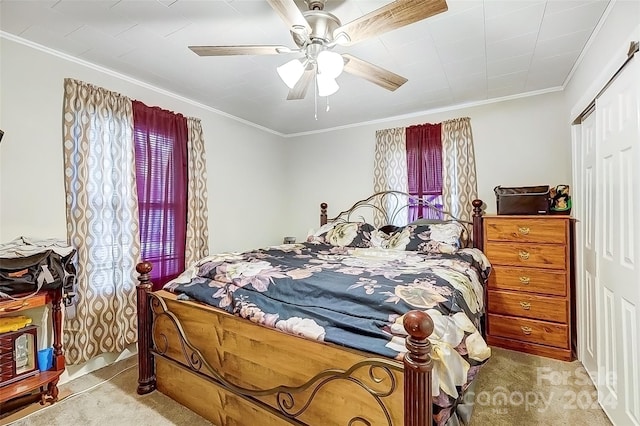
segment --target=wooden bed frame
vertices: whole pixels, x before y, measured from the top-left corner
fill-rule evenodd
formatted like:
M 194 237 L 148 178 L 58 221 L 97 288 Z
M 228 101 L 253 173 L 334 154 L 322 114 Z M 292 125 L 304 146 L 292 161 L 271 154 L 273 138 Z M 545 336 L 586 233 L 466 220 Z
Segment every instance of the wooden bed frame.
M 178 300 L 177 295 L 163 290 L 153 292 L 149 274 L 153 265 L 143 261 L 135 267 L 140 275 L 137 287 L 139 376 L 137 392 L 143 394 L 158 390 L 218 425 L 381 425 L 427 426 L 432 424 L 431 361 L 429 336 L 433 330 L 433 322 L 427 313 L 415 310 L 405 315 L 404 326 L 410 336 L 406 340 L 407 352 L 402 362 L 383 358 L 336 345 L 308 340 L 261 326 L 218 309 L 196 302 Z M 473 200 L 473 246 L 482 249 L 482 200 Z M 327 223 L 327 203 L 321 203 L 321 224 Z

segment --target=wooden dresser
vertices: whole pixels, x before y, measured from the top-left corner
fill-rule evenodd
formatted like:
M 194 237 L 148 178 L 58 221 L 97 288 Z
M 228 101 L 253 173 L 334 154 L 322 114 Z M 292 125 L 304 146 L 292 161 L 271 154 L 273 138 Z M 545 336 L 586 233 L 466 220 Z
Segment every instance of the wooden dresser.
M 484 217 L 484 250 L 493 267 L 488 283 L 487 298 L 487 342 L 491 345 L 567 361 L 574 359 L 575 351 L 575 315 L 573 264 L 573 219 L 568 216 L 511 216 L 501 215 Z

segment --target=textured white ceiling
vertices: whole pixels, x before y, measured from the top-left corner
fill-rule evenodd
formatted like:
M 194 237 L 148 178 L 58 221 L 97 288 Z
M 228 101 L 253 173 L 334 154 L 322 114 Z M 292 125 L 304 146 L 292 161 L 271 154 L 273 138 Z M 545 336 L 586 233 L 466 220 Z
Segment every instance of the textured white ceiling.
M 348 47 L 335 47 L 339 53 L 349 53 L 408 78 L 408 82 L 393 93 L 345 72 L 337 79 L 341 89 L 329 99 L 330 111 L 326 112 L 326 98 L 318 98 L 316 121 L 314 96 L 310 89 L 304 100 L 286 101 L 288 89 L 276 74 L 276 67 L 297 55 L 201 57 L 188 50 L 187 45 L 276 44 L 295 47 L 287 26 L 264 0 L 1 0 L 0 5 L 0 27 L 2 31 L 130 76 L 280 133 L 289 134 L 341 126 L 562 86 L 607 6 L 607 0 L 448 0 L 447 12 Z M 389 0 L 328 0 L 325 9 L 346 23 L 386 4 Z M 307 10 L 303 0 L 295 0 L 301 10 Z

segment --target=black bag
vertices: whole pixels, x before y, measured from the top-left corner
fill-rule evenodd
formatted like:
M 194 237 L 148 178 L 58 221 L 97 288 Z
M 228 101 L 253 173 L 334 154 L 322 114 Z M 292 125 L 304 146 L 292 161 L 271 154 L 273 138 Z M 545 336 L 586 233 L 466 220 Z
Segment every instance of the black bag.
M 550 205 L 550 190 L 549 186 L 513 187 L 504 187 L 498 186 L 493 189 L 496 195 L 497 209 L 497 214 L 502 215 L 523 215 L 548 214 Z
M 72 262 L 75 250 L 68 255 L 63 257 L 50 249 L 36 254 L 24 257 L 0 258 L 0 297 L 9 297 L 26 293 L 34 293 L 42 289 L 55 289 L 62 287 L 67 291 L 72 291 L 75 280 L 75 268 Z

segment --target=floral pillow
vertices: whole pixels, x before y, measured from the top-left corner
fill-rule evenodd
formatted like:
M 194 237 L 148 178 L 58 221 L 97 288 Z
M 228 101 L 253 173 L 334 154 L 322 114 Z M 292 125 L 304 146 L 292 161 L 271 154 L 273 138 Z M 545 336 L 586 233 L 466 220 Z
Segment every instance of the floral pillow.
M 342 246 L 366 248 L 371 246 L 371 234 L 375 229 L 371 224 L 360 222 L 338 222 L 330 225 L 326 225 L 317 232 L 307 238 L 307 241 L 313 243 L 323 243 L 335 246 Z
M 456 222 L 444 223 L 422 225 L 410 225 L 403 227 L 393 229 L 391 233 L 387 234 L 381 230 L 376 230 L 372 235 L 371 239 L 374 246 L 391 249 L 411 251 L 418 251 L 428 253 L 453 253 L 464 246 L 464 240 L 463 236 L 466 231 L 463 225 Z

